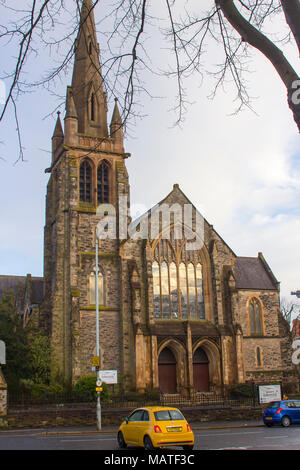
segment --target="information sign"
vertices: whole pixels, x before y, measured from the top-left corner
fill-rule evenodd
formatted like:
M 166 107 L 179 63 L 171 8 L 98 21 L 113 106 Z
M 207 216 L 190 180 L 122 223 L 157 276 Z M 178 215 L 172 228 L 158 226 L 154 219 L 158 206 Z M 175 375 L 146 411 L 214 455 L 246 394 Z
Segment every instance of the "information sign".
M 99 376 L 101 380 L 107 384 L 117 384 L 118 382 L 117 374 L 117 370 L 100 370 L 99 372 Z
M 281 385 L 264 385 L 262 386 L 258 386 L 259 392 L 259 401 L 261 404 L 265 403 L 269 403 L 273 401 L 280 401 L 281 399 Z
M 6 364 L 6 350 L 4 341 L 0 340 L 0 364 Z

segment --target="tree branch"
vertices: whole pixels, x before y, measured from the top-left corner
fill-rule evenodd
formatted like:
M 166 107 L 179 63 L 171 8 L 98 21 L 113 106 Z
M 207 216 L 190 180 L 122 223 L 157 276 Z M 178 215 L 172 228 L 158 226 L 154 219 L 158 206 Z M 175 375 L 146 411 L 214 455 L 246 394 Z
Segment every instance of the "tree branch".
M 299 0 L 281 0 L 282 9 L 283 9 L 285 16 L 287 22 L 293 34 L 298 47 L 299 53 L 300 56 L 300 4 Z

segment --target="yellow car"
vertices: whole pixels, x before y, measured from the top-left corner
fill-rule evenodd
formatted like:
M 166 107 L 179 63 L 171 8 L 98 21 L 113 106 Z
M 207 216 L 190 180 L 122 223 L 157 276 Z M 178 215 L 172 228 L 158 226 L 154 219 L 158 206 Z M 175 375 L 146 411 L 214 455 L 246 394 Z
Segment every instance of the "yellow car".
M 192 450 L 194 443 L 194 436 L 190 426 L 180 411 L 176 408 L 156 406 L 149 406 L 136 409 L 124 420 L 118 430 L 117 437 L 119 448 L 125 448 L 128 444 L 143 447 L 147 450 L 168 446 L 180 446 L 185 450 Z

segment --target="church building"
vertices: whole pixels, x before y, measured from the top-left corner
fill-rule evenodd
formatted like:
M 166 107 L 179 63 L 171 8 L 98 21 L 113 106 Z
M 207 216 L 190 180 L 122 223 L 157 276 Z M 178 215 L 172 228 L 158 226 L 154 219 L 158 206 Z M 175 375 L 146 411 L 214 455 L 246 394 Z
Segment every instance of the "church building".
M 163 393 L 190 395 L 196 392 L 220 392 L 228 385 L 249 382 L 263 383 L 292 380 L 291 343 L 279 306 L 279 284 L 261 253 L 255 258 L 237 256 L 210 224 L 206 221 L 177 184 L 166 190 L 166 197 L 136 221 L 130 219 L 130 186 L 125 161 L 132 156 L 124 148 L 123 129 L 117 99 L 108 124 L 108 108 L 102 80 L 92 1 L 84 0 L 81 13 L 81 27 L 77 38 L 72 83 L 67 88 L 64 121 L 58 116 L 52 139 L 52 157 L 46 199 L 46 217 L 44 233 L 44 298 L 41 308 L 41 319 L 51 338 L 53 374 L 61 374 L 67 382 L 75 383 L 79 378 L 92 373 L 92 358 L 96 353 L 95 260 L 95 228 L 104 220 L 112 205 L 115 216 L 115 237 L 103 237 L 99 239 L 98 285 L 100 346 L 100 369 L 118 371 L 118 380 L 126 390 L 158 389 Z M 151 228 L 156 217 L 156 231 Z M 164 211 L 168 221 L 164 225 Z

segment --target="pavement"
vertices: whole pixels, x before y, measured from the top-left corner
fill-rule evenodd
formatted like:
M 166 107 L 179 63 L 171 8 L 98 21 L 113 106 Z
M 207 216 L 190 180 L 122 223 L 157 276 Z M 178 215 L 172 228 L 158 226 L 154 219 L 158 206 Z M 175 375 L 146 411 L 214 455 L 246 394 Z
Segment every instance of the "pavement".
M 96 426 L 75 426 L 73 427 L 61 427 L 35 428 L 34 431 L 38 431 L 39 434 L 47 435 L 68 434 L 79 434 L 110 433 L 114 433 L 118 430 L 118 426 L 103 426 L 101 430 L 97 430 Z M 191 423 L 192 430 L 194 431 L 198 430 L 219 429 L 245 428 L 249 428 L 265 426 L 264 425 L 261 418 L 260 420 L 246 420 L 224 421 L 197 422 Z M 34 430 L 30 428 L 4 428 L 0 430 L 0 437 L 2 432 L 16 431 L 18 430 L 24 432 L 28 431 L 29 432 Z

